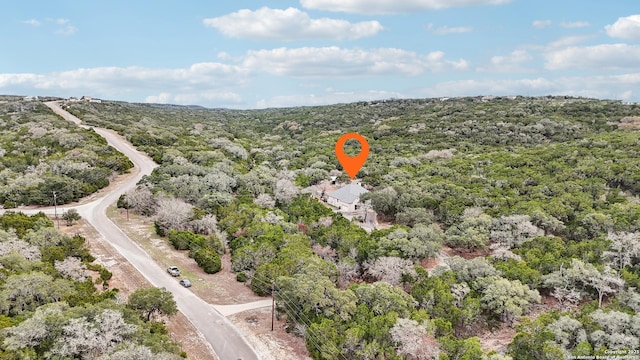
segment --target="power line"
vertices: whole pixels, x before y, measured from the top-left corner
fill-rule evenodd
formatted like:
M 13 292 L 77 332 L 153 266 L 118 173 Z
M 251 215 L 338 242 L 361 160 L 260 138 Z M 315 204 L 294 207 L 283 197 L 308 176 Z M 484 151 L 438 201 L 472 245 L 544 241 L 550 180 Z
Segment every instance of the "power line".
M 346 357 L 341 350 L 337 348 L 335 344 L 327 339 L 324 334 L 320 335 L 313 331 L 311 326 L 314 322 L 310 320 L 302 309 L 285 293 L 279 292 L 280 299 L 278 303 L 284 303 L 284 307 L 281 307 L 287 315 L 290 318 L 296 322 L 304 324 L 306 329 L 306 334 L 311 336 L 305 336 L 312 344 L 318 352 L 322 352 L 321 346 L 318 342 L 318 340 L 331 347 L 339 358 L 346 360 Z M 267 288 L 258 284 L 261 283 L 268 285 L 266 281 L 258 278 L 254 276 L 252 279 L 252 286 L 256 286 L 261 291 L 266 293 Z M 254 284 L 254 280 L 258 280 L 258 283 Z

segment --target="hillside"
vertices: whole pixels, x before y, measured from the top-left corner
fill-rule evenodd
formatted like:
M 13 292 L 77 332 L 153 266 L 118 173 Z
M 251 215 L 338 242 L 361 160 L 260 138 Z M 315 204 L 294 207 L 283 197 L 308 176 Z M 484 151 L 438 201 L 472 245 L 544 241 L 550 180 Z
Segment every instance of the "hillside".
M 107 185 L 114 174 L 123 173 L 132 167 L 132 163 L 124 156 L 108 145 L 105 140 L 94 132 L 82 129 L 54 115 L 41 101 L 23 101 L 22 97 L 3 96 L 0 102 L 0 202 L 6 209 L 22 205 L 54 205 L 54 194 L 57 205 L 71 202 L 93 193 Z
M 450 359 L 553 359 L 636 349 L 640 340 L 640 235 L 640 161 L 638 132 L 634 130 L 640 107 L 615 101 L 561 97 L 476 97 L 472 98 L 393 100 L 328 106 L 255 110 L 232 110 L 106 102 L 69 102 L 65 108 L 91 125 L 114 129 L 162 165 L 121 198 L 118 205 L 155 218 L 156 230 L 178 249 L 186 250 L 208 273 L 220 270 L 220 254 L 231 251 L 233 271 L 259 295 L 274 294 L 280 315 L 287 319 L 291 333 L 305 338 L 311 356 L 317 359 L 371 358 Z M 332 149 L 339 135 L 354 131 L 366 137 L 372 150 L 358 177 L 373 190 L 362 198 L 370 200 L 380 219 L 388 221 L 391 227 L 368 233 L 301 190 L 341 173 Z M 450 255 L 435 270 L 421 265 L 446 252 Z M 505 342 L 491 343 L 492 331 L 510 334 Z M 347 142 L 347 152 L 357 153 L 358 145 Z

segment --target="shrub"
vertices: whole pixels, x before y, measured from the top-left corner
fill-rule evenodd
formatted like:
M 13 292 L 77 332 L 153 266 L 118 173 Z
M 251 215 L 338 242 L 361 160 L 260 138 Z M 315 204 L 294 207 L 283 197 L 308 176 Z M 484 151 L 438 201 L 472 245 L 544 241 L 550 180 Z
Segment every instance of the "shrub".
M 248 276 L 243 272 L 241 272 L 236 275 L 236 280 L 243 283 L 247 281 L 248 280 Z
M 6 200 L 3 205 L 4 209 L 10 209 L 18 207 L 16 203 L 12 201 Z
M 77 221 L 81 219 L 81 217 L 76 209 L 69 209 L 62 217 L 66 222 L 67 226 L 71 226 Z
M 170 230 L 167 234 L 169 240 L 176 250 L 196 250 L 202 247 L 206 247 L 206 238 L 201 235 L 194 234 L 188 231 L 184 231 Z
M 211 274 L 219 272 L 221 269 L 221 260 L 219 255 L 214 251 L 210 249 L 206 248 L 202 248 L 193 252 L 193 257 L 196 262 L 206 273 Z

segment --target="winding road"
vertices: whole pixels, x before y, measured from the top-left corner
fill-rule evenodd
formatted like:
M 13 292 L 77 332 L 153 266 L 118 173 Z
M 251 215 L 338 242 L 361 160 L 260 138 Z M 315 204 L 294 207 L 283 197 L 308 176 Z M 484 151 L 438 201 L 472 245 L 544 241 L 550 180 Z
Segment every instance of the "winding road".
M 109 144 L 130 158 L 134 165 L 134 175 L 93 200 L 89 202 L 83 202 L 79 205 L 60 207 L 60 209 L 73 207 L 85 219 L 125 258 L 152 284 L 157 287 L 163 287 L 172 292 L 178 308 L 189 320 L 208 342 L 220 360 L 259 360 L 258 356 L 231 322 L 214 306 L 206 302 L 181 285 L 162 268 L 136 243 L 132 240 L 106 216 L 106 208 L 115 202 L 120 195 L 133 187 L 143 176 L 151 173 L 154 168 L 158 166 L 153 160 L 146 155 L 138 151 L 121 136 L 110 130 L 98 128 L 93 128 L 95 132 L 104 137 Z M 90 128 L 79 119 L 61 108 L 59 102 L 47 102 L 46 105 L 57 114 L 83 128 Z M 35 213 L 41 211 L 52 214 L 54 209 L 50 208 L 38 208 L 22 211 L 26 213 Z M 224 307 L 220 309 L 225 313 L 234 313 L 235 307 Z M 250 308 L 261 304 L 246 304 Z

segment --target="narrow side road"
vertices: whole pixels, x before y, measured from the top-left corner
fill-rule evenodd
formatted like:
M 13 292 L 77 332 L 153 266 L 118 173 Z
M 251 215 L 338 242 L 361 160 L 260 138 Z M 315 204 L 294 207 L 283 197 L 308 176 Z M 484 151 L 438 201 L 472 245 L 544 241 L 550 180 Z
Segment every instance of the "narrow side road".
M 107 129 L 93 128 L 96 132 L 105 138 L 109 144 L 128 156 L 135 165 L 133 170 L 135 175 L 96 200 L 73 207 L 129 262 L 154 286 L 163 287 L 172 292 L 179 309 L 191 322 L 211 345 L 216 355 L 222 360 L 259 360 L 258 356 L 238 331 L 232 323 L 213 307 L 188 290 L 179 285 L 176 279 L 172 277 L 162 268 L 153 261 L 149 255 L 114 224 L 106 215 L 106 210 L 109 205 L 113 204 L 122 193 L 132 188 L 144 175 L 148 175 L 157 165 L 147 156 L 139 152 L 119 135 Z M 67 120 L 75 123 L 82 127 L 87 128 L 79 119 L 62 109 L 57 102 L 44 103 L 55 112 Z M 34 209 L 28 212 L 35 213 L 43 209 Z M 47 213 L 53 213 L 53 209 L 47 209 Z

